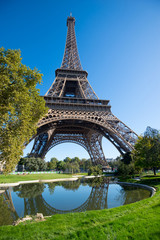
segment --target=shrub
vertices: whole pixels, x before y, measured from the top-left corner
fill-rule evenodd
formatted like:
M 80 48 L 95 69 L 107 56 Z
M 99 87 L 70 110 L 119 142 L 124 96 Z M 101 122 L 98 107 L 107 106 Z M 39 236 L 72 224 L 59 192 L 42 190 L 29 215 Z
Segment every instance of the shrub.
M 103 174 L 102 173 L 102 167 L 99 165 L 94 166 L 90 167 L 88 171 L 88 175 L 92 175 L 92 174 L 96 176 L 99 175 Z

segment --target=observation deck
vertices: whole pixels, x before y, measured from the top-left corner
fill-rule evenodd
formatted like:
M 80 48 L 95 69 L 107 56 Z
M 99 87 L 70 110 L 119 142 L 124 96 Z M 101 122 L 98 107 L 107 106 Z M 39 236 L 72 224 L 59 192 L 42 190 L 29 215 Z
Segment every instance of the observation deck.
M 59 109 L 72 110 L 95 111 L 110 111 L 111 106 L 109 104 L 109 100 L 90 99 L 73 98 L 69 97 L 59 97 L 47 96 L 43 96 L 45 101 L 46 101 L 46 106 L 50 108 L 51 109 Z

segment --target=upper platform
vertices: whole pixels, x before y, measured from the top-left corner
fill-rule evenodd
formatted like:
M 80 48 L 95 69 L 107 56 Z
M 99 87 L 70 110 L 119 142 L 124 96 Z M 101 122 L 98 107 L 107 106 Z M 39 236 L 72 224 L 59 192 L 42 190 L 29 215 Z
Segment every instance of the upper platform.
M 45 96 L 43 96 L 46 102 L 46 106 L 50 108 L 55 110 L 58 109 L 69 110 L 84 111 L 88 111 L 88 112 L 92 111 L 96 111 L 103 112 L 101 111 L 110 112 L 111 107 L 109 104 L 109 100 L 90 99 L 85 99 L 61 97 Z
M 55 73 L 56 77 L 62 75 L 63 75 L 67 76 L 71 74 L 72 75 L 82 75 L 86 77 L 87 79 L 88 73 L 87 71 L 74 69 L 75 70 L 69 69 L 65 69 L 59 68 L 61 69 L 56 69 Z

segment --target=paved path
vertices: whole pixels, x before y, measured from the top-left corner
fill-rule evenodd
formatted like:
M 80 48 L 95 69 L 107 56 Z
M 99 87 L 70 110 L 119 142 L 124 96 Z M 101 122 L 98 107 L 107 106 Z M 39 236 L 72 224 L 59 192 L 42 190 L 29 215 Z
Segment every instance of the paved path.
M 13 183 L 2 183 L 1 182 L 0 187 L 4 187 L 17 186 L 21 184 L 37 183 L 43 183 L 52 182 L 67 181 L 74 181 L 78 180 L 79 177 L 83 177 L 87 179 L 89 178 L 102 177 L 100 176 L 91 176 L 79 175 L 75 175 L 77 176 L 73 176 L 70 178 L 61 178 L 55 179 L 39 180 L 35 180 L 25 181 L 21 181 Z
M 40 180 L 35 180 L 25 181 L 21 181 L 14 183 L 2 183 L 1 182 L 0 187 L 2 187 L 17 186 L 21 184 L 37 183 L 53 182 L 66 181 L 75 181 L 79 179 L 77 177 L 73 177 L 71 178 L 62 178 L 56 179 Z

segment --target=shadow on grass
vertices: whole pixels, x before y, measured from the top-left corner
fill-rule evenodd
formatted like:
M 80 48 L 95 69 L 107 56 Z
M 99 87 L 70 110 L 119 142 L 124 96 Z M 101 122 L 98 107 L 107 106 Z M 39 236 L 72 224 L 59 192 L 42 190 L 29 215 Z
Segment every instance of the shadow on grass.
M 141 181 L 137 181 L 133 178 L 125 178 L 124 176 L 124 178 L 120 176 L 121 177 L 118 177 L 120 181 L 125 182 L 137 183 L 147 185 L 153 187 L 155 187 L 158 192 L 160 190 L 159 185 L 160 187 L 160 177 L 159 175 L 153 176 L 155 175 L 146 175 L 148 176 L 144 176 L 139 180 Z
M 151 234 L 150 233 L 150 238 L 149 239 L 159 240 L 160 238 L 160 231 L 156 231 L 158 232 L 155 232 Z
M 152 186 L 154 186 L 152 185 L 156 186 L 160 184 L 160 177 L 153 177 L 155 178 L 151 178 L 147 179 L 149 178 L 145 179 L 141 179 L 140 183 L 143 184 L 149 185 Z
M 154 209 L 157 208 L 159 209 L 160 207 L 160 202 L 159 204 L 157 204 L 151 207 Z M 160 235 L 159 234 L 159 236 L 160 236 Z

